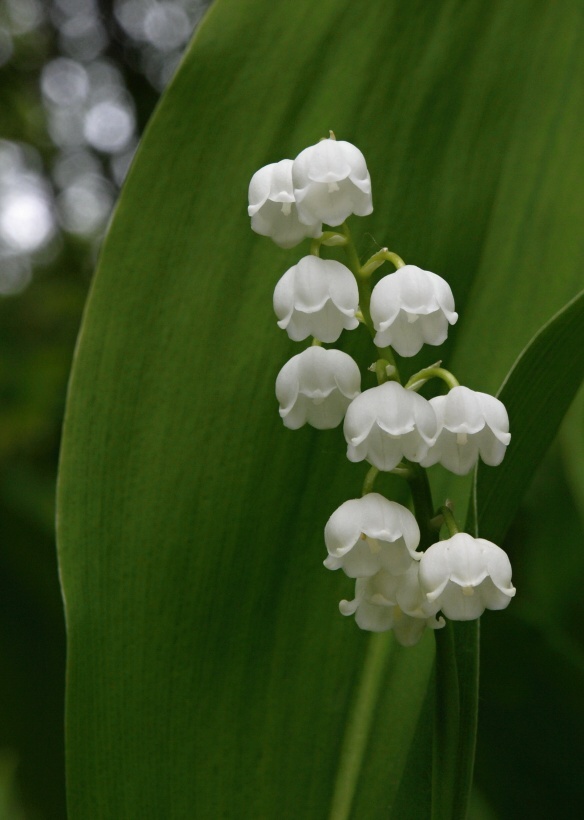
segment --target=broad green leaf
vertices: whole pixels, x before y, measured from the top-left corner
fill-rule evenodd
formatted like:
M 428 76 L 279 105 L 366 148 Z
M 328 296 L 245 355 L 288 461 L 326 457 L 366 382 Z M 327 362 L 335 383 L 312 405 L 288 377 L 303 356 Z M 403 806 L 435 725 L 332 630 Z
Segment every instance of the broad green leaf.
M 479 535 L 501 543 L 538 465 L 541 461 L 584 377 L 584 291 L 560 311 L 538 332 L 521 354 L 503 383 L 498 395 L 508 409 L 513 438 L 502 465 L 498 469 L 489 468 L 481 462 L 477 469 L 473 491 L 475 506 L 471 513 L 470 531 L 476 526 Z M 477 682 L 470 677 L 462 685 L 469 699 L 476 704 Z M 461 633 L 462 640 L 459 651 L 466 648 L 465 634 Z M 489 657 L 490 663 L 496 663 L 496 657 Z
M 584 183 L 584 160 L 571 148 L 580 134 L 581 92 L 571 82 L 584 61 L 575 44 L 584 24 L 578 5 L 493 4 L 477 0 L 441 3 L 329 0 L 274 4 L 264 0 L 217 0 L 154 116 L 127 182 L 105 244 L 83 324 L 70 389 L 60 469 L 59 547 L 69 635 L 67 715 L 70 817 L 77 818 L 243 817 L 322 818 L 336 804 L 335 818 L 348 817 L 418 819 L 429 815 L 432 636 L 408 651 L 387 642 L 374 664 L 377 643 L 338 615 L 337 600 L 352 596 L 350 581 L 323 569 L 322 527 L 338 504 L 358 494 L 366 470 L 346 462 L 341 431 L 285 431 L 278 420 L 273 393 L 274 377 L 294 347 L 275 326 L 270 302 L 276 279 L 305 249 L 287 253 L 251 233 L 245 211 L 246 184 L 259 166 L 296 153 L 332 129 L 364 150 L 373 177 L 375 212 L 353 226 L 363 257 L 383 244 L 451 281 L 462 319 L 451 335 L 450 352 L 472 387 L 488 390 L 549 315 L 574 294 L 581 274 L 570 231 L 584 212 L 582 195 L 571 197 L 567 222 L 551 206 Z M 548 242 L 565 253 L 561 271 L 544 277 L 534 270 L 533 257 L 544 258 Z M 366 336 L 357 331 L 342 343 L 366 366 L 369 362 Z M 550 205 L 545 231 L 538 194 Z M 361 734 L 352 730 L 361 709 Z M 534 309 L 516 310 L 529 297 Z M 565 164 L 558 175 L 558 150 Z
M 512 442 L 502 464 L 498 469 L 489 468 L 481 463 L 477 470 L 475 491 L 478 529 L 482 536 L 500 543 L 520 504 L 523 489 L 527 488 L 537 466 L 557 432 L 564 417 L 584 378 L 584 290 L 545 325 L 520 355 L 498 393 L 508 411 L 512 433 Z

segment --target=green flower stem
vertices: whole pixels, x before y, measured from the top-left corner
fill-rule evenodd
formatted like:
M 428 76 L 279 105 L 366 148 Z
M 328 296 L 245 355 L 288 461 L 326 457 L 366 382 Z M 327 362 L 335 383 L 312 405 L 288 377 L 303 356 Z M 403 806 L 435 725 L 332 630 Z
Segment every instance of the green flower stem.
M 378 696 L 382 683 L 391 644 L 391 631 L 371 635 L 355 702 L 349 715 L 340 755 L 337 778 L 335 783 L 329 820 L 349 820 L 358 780 L 362 770 L 363 762 L 373 723 Z
M 352 237 L 350 230 L 347 224 L 343 223 L 341 229 L 346 240 L 344 248 L 348 258 L 349 266 L 355 277 L 358 286 L 359 296 L 359 305 L 363 320 L 363 322 L 367 327 L 373 340 L 376 334 L 371 317 L 370 310 L 371 286 L 369 276 L 363 274 L 359 259 Z M 390 346 L 383 348 L 376 348 L 378 354 L 378 358 L 385 358 L 392 366 L 395 370 L 395 374 L 393 378 L 401 384 L 401 381 L 393 352 Z
M 459 687 L 460 707 L 458 752 L 456 771 L 456 787 L 452 815 L 455 820 L 468 817 L 468 806 L 472 788 L 478 718 L 480 658 L 480 618 L 470 621 L 453 623 Z
M 334 246 L 343 246 L 347 244 L 347 237 L 335 231 L 326 231 L 319 237 L 313 239 L 310 246 L 310 253 L 316 256 L 320 256 L 320 249 L 322 245 L 331 247 Z
M 425 550 L 429 546 L 436 540 L 436 532 L 433 528 L 431 522 L 434 516 L 434 511 L 430 486 L 426 470 L 416 463 L 406 461 L 409 474 L 407 478 L 410 488 L 415 514 L 421 533 L 420 547 Z
M 373 491 L 373 486 L 379 472 L 378 468 L 372 466 L 367 473 L 364 481 L 361 495 L 363 496 Z
M 465 820 L 472 781 L 478 700 L 478 622 L 448 624 L 436 632 L 436 690 L 432 785 L 432 820 Z M 381 683 L 390 640 L 386 635 L 372 636 L 357 701 L 350 717 L 341 754 L 340 768 L 334 791 L 330 820 L 348 820 L 373 715 L 373 693 Z M 404 462 L 391 471 L 405 478 L 409 483 L 416 518 L 420 528 L 420 549 L 426 549 L 437 540 L 438 533 L 427 472 L 417 463 Z M 371 275 L 384 261 L 390 261 L 397 269 L 405 263 L 397 256 L 384 249 L 376 254 L 362 267 L 346 222 L 340 229 L 346 241 L 343 246 L 359 289 L 359 303 L 363 321 L 374 339 L 376 335 L 370 313 Z M 419 387 L 431 378 L 441 378 L 451 389 L 459 384 L 455 377 L 438 363 L 411 376 L 405 387 Z M 392 348 L 379 349 L 375 370 L 380 384 L 387 380 L 387 364 L 394 366 L 396 379 L 401 383 Z M 445 506 L 441 511 L 443 520 L 452 535 L 459 531 L 451 511 Z M 363 486 L 363 495 L 372 491 L 378 470 L 373 467 L 367 473 Z
M 466 622 L 447 622 L 446 627 L 436 632 L 436 701 L 433 776 L 433 807 L 432 820 L 464 820 L 468 813 L 468 806 L 472 785 L 478 717 L 479 673 L 480 654 L 479 649 L 480 619 Z M 460 529 L 450 508 L 444 505 L 440 510 L 440 517 L 447 528 L 450 537 L 456 535 Z
M 386 358 L 377 359 L 374 365 L 374 370 L 376 374 L 378 385 L 382 384 L 388 381 L 396 379 L 396 371 L 395 366 L 390 363 Z
M 460 532 L 460 529 L 457 523 L 451 510 L 448 506 L 444 506 L 439 510 L 448 529 L 450 537 Z
M 432 777 L 432 820 L 465 820 L 467 809 L 468 797 L 472 780 L 478 704 L 478 626 L 446 622 L 445 627 L 435 632 L 436 649 L 435 674 L 435 716 Z M 414 463 L 408 463 L 409 476 L 406 476 L 410 486 L 416 518 L 420 527 L 422 549 L 426 549 L 437 540 L 438 533 L 434 525 L 432 497 L 426 470 Z M 441 513 L 451 535 L 459 530 L 451 510 L 443 506 Z
M 464 820 L 464 815 L 455 814 L 454 809 L 458 787 L 459 740 L 460 736 L 460 702 L 459 683 L 453 623 L 447 621 L 445 626 L 435 632 L 436 648 L 435 670 L 436 694 L 434 717 L 433 763 L 432 772 L 432 820 Z
M 419 387 L 431 378 L 439 378 L 446 383 L 449 389 L 460 386 L 458 381 L 450 371 L 440 367 L 433 366 L 424 369 L 412 375 L 405 385 L 406 389 L 413 389 L 414 386 Z
M 361 269 L 361 275 L 365 277 L 371 276 L 374 271 L 387 261 L 391 262 L 397 270 L 398 269 L 405 266 L 405 262 L 397 254 L 390 252 L 387 248 L 383 248 L 372 256 L 368 261 Z

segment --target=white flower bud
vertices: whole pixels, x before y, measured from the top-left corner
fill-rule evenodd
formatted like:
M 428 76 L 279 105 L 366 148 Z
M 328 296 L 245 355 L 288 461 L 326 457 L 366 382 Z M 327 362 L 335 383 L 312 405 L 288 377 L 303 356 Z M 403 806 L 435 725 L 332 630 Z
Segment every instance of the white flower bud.
M 406 573 L 399 578 L 400 582 L 396 597 L 396 601 L 404 613 L 412 617 L 428 619 L 436 614 L 440 608 L 439 604 L 429 602 L 420 584 L 419 575 L 419 561 L 411 564 Z
M 355 315 L 358 308 L 358 287 L 354 276 L 346 266 L 333 260 L 325 260 L 310 254 L 303 258 L 285 273 L 276 285 L 273 298 L 274 310 L 279 320 L 278 325 L 288 333 L 289 337 L 295 341 L 301 341 L 312 335 L 322 341 L 329 343 L 336 341 L 344 329 L 355 329 L 359 323 Z
M 275 243 L 284 248 L 291 248 L 307 237 L 319 237 L 322 232 L 322 223 L 318 220 L 299 221 L 297 207 L 293 191 L 292 172 L 293 161 L 288 158 L 277 163 L 273 163 L 259 169 L 252 177 L 249 188 L 249 201 L 248 214 L 251 218 L 251 227 L 258 234 L 272 238 Z
M 473 391 L 463 386 L 458 386 L 451 389 L 448 394 L 432 398 L 430 402 L 436 414 L 438 425 L 438 435 L 435 442 L 421 462 L 424 467 L 439 463 L 456 474 L 461 475 L 468 473 L 477 462 L 479 455 L 486 464 L 496 466 L 501 463 L 510 440 L 508 415 L 504 405 L 496 398 L 487 394 Z
M 380 570 L 384 570 L 396 576 L 405 573 L 413 562 L 421 557 L 416 551 L 420 538 L 419 528 L 414 516 L 407 508 L 376 493 L 370 493 L 360 498 L 346 501 L 331 515 L 325 527 L 325 542 L 329 555 L 323 564 L 330 570 L 342 568 L 349 577 L 371 576 Z
M 328 350 L 318 346 L 312 346 L 290 359 L 279 372 L 276 381 L 276 396 L 280 404 L 279 412 L 285 426 L 291 429 L 297 429 L 307 423 L 318 429 L 329 429 L 339 425 L 351 401 L 360 393 L 360 372 L 358 366 L 349 355 L 334 349 Z
M 419 463 L 426 455 L 435 438 L 437 425 L 434 411 L 429 402 L 416 393 L 405 389 L 396 382 L 388 382 L 365 391 L 353 401 L 347 412 L 344 425 L 344 434 L 348 445 L 347 456 L 350 461 L 357 462 L 365 459 L 380 470 L 390 471 L 404 458 Z
M 294 161 L 292 173 L 294 186 L 294 192 L 300 221 L 312 224 L 316 221 L 323 222 L 331 226 L 339 226 L 352 213 L 363 216 L 372 213 L 371 183 L 365 160 L 360 150 L 350 143 L 333 139 L 325 139 L 301 152 Z
M 372 321 L 377 332 L 374 342 L 379 347 L 392 346 L 399 354 L 405 357 L 412 356 L 419 352 L 423 344 L 440 345 L 445 341 L 448 333 L 448 325 L 456 323 L 458 316 L 454 309 L 454 301 L 451 289 L 447 282 L 438 275 L 413 265 L 407 265 L 382 278 L 373 289 L 370 306 Z
M 378 632 L 393 630 L 398 643 L 404 646 L 412 646 L 418 642 L 426 628 L 437 629 L 445 625 L 444 618 L 437 619 L 433 616 L 413 617 L 404 612 L 396 602 L 403 576 L 397 577 L 381 569 L 376 575 L 365 578 L 357 578 L 355 586 L 355 597 L 352 601 L 342 600 L 339 605 L 340 613 L 346 616 L 355 615 L 356 624 L 363 630 Z
M 397 582 L 396 577 L 385 571 L 381 571 L 370 577 L 364 578 L 357 578 L 355 588 L 355 597 L 352 601 L 342 600 L 339 604 L 339 611 L 346 616 L 355 615 L 355 620 L 360 629 L 376 632 L 388 631 L 394 626 L 394 620 L 395 598 Z
M 512 571 L 508 556 L 502 549 L 487 540 L 473 537 L 465 533 L 458 533 L 450 538 L 430 546 L 422 556 L 419 568 L 420 585 L 430 603 L 437 604 L 445 616 L 453 620 L 471 620 L 480 617 L 485 608 L 495 610 L 506 608 L 516 591 L 511 582 Z

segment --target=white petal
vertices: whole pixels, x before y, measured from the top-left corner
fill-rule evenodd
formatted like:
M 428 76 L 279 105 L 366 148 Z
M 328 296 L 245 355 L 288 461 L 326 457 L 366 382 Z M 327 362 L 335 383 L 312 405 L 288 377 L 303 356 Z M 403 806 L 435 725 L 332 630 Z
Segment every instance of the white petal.
M 397 602 L 404 613 L 419 618 L 427 618 L 437 612 L 440 608 L 439 604 L 431 604 L 427 599 L 421 587 L 419 580 L 419 562 L 412 562 L 411 566 L 405 574 L 399 577 L 399 586 L 397 592 Z
M 496 587 L 507 596 L 512 597 L 515 595 L 515 589 L 511 583 L 512 569 L 508 556 L 505 551 L 496 545 L 484 539 L 477 539 L 477 541 L 484 551 L 488 573 Z
M 259 169 L 252 177 L 249 187 L 248 196 L 249 203 L 248 214 L 251 217 L 261 208 L 268 198 L 270 193 L 272 172 L 276 164 L 272 163 Z
M 465 533 L 459 533 L 451 538 L 431 546 L 421 557 L 419 573 L 420 584 L 429 601 L 439 605 L 445 616 L 454 620 L 469 620 L 479 617 L 485 609 L 503 609 L 516 592 L 511 582 L 511 568 L 508 557 L 503 550 L 485 539 L 475 539 Z
M 308 181 L 322 183 L 338 182 L 349 177 L 351 170 L 351 166 L 338 142 L 331 139 L 324 139 L 301 152 L 295 160 L 295 167 L 302 175 L 302 182 Z
M 303 257 L 292 269 L 294 282 L 294 308 L 305 313 L 315 312 L 321 309 L 330 298 L 329 281 L 329 268 L 325 261 L 313 255 Z
M 378 583 L 393 584 L 388 575 L 400 575 L 406 572 L 413 560 L 418 559 L 419 555 L 415 550 L 420 538 L 419 528 L 413 514 L 402 506 L 376 493 L 370 493 L 359 499 L 351 499 L 340 506 L 330 517 L 325 527 L 325 541 L 328 553 L 336 560 L 324 562 L 328 569 L 342 568 L 349 577 L 371 576 L 377 573 Z
M 324 349 L 318 346 L 311 346 L 295 356 L 283 366 L 276 380 L 276 396 L 280 405 L 280 414 L 286 426 L 292 429 L 296 429 L 306 422 L 319 429 L 329 429 L 340 424 L 355 391 L 359 389 L 360 375 L 356 363 L 346 354 L 340 351 Z M 354 389 L 347 396 L 339 391 L 338 380 L 343 380 Z
M 402 459 L 403 455 L 402 444 L 399 437 L 393 437 L 389 435 L 376 424 L 374 424 L 366 440 L 363 445 L 365 452 L 365 458 L 374 466 L 383 471 L 389 471 L 395 468 Z M 362 448 L 359 452 L 363 452 Z
M 281 368 L 276 379 L 276 385 L 275 390 L 278 401 L 281 406 L 281 413 L 287 413 L 290 411 L 297 399 L 299 390 L 298 369 L 298 357 L 294 357 Z
M 473 434 L 483 429 L 485 425 L 484 415 L 476 393 L 465 386 L 456 386 L 448 392 L 443 409 L 443 424 L 446 429 L 455 433 Z
M 450 568 L 448 550 L 444 546 L 444 542 L 438 542 L 427 549 L 423 554 L 419 564 L 419 583 L 429 602 L 435 601 L 445 588 L 449 581 L 450 575 Z
M 376 632 L 381 632 L 390 630 L 393 625 L 393 607 L 388 607 L 371 604 L 365 601 L 358 608 L 355 614 L 355 620 L 358 626 L 364 630 Z
M 434 346 L 439 346 L 445 341 L 448 335 L 448 330 L 449 324 L 447 319 L 441 309 L 425 316 L 420 319 L 420 328 L 422 332 L 425 343 Z
M 436 430 L 436 417 L 430 404 L 420 396 L 394 382 L 388 382 L 365 391 L 350 404 L 345 420 L 344 432 L 348 445 L 347 457 L 355 462 L 364 458 L 379 469 L 388 471 L 394 468 L 404 455 L 416 461 L 425 456 L 429 445 L 433 442 Z
M 444 549 L 448 551 L 450 571 L 450 579 L 462 588 L 478 586 L 487 575 L 488 571 L 483 549 L 479 541 L 466 533 L 459 533 L 441 543 Z
M 269 197 L 273 202 L 282 203 L 294 203 L 292 174 L 293 160 L 285 159 L 270 166 L 272 170 L 270 182 L 270 190 Z
M 460 443 L 457 438 L 458 434 L 443 429 L 439 435 L 430 458 L 436 458 L 431 463 L 438 461 L 447 469 L 457 475 L 466 475 L 475 465 L 478 459 L 479 451 L 478 443 L 475 437 L 469 436 L 465 443 Z M 424 461 L 425 466 L 429 466 L 427 461 Z M 434 457 L 439 454 L 439 459 Z
M 273 300 L 274 311 L 278 319 L 278 324 L 282 329 L 286 329 L 294 310 L 295 298 L 295 269 L 294 267 L 287 270 L 277 283 L 274 291 Z
M 509 418 L 505 407 L 501 401 L 494 397 L 484 393 L 478 392 L 476 393 L 479 402 L 487 424 L 501 443 L 508 446 L 510 440 L 509 427 Z
M 501 442 L 494 434 L 488 426 L 485 429 L 476 435 L 477 446 L 483 461 L 490 466 L 498 466 L 502 461 L 506 452 L 506 444 Z
M 336 557 L 342 557 L 356 544 L 362 533 L 361 524 L 361 508 L 360 499 L 352 499 L 343 503 L 330 517 L 325 526 L 324 534 L 327 551 Z
M 303 258 L 283 275 L 277 284 L 274 293 L 274 310 L 279 320 L 278 324 L 293 340 L 300 341 L 312 335 L 327 343 L 336 341 L 344 328 L 353 329 L 358 326 L 358 320 L 354 317 L 358 306 L 358 289 L 354 278 L 349 269 L 333 260 L 323 260 L 312 255 Z
M 486 609 L 495 610 L 501 610 L 507 607 L 517 591 L 512 587 L 511 593 L 506 593 L 497 588 L 491 578 L 486 578 L 477 590 L 481 597 L 484 605 Z
M 456 322 L 457 314 L 453 311 L 454 302 L 450 288 L 441 277 L 412 265 L 406 265 L 395 272 L 381 279 L 373 290 L 371 301 L 371 313 L 375 328 L 378 332 L 374 342 L 379 346 L 392 345 L 401 356 L 413 356 L 420 350 L 424 342 L 433 345 L 442 344 L 447 337 L 448 323 Z
M 441 609 L 445 616 L 450 619 L 460 621 L 473 620 L 481 616 L 485 607 L 481 595 L 475 593 L 471 595 L 465 595 L 459 586 L 450 581 L 440 597 Z
M 332 226 L 340 225 L 351 213 L 365 215 L 371 212 L 372 207 L 369 176 L 363 156 L 357 148 L 346 142 L 327 139 L 309 147 L 300 153 L 294 162 L 292 172 L 295 198 L 298 206 L 299 220 L 308 222 L 316 220 L 322 221 Z
M 354 545 L 342 558 L 340 565 L 347 576 L 353 578 L 363 578 L 372 576 L 380 570 L 380 554 L 372 552 L 368 540 L 359 537 Z
M 293 160 L 283 160 L 264 167 L 255 173 L 249 185 L 249 202 L 248 213 L 251 218 L 252 229 L 258 234 L 271 237 L 281 247 L 289 248 L 296 245 L 305 238 L 319 236 L 322 232 L 322 224 L 314 219 L 305 224 L 299 221 L 293 190 L 292 177 Z
M 399 301 L 399 290 L 398 283 L 394 281 L 393 274 L 389 274 L 380 279 L 373 289 L 370 302 L 370 310 L 375 329 L 381 332 L 391 325 L 397 316 L 400 310 Z
M 344 425 L 344 434 L 348 444 L 354 447 L 358 447 L 362 443 L 364 443 L 375 423 L 377 407 L 376 397 L 372 395 L 372 389 L 365 391 L 352 402 L 347 412 Z
M 397 351 L 399 355 L 406 357 L 410 357 L 417 354 L 422 347 L 424 342 L 424 338 L 420 320 L 416 322 L 409 322 L 406 314 L 402 311 L 400 311 L 390 326 L 383 331 L 377 333 L 374 340 L 375 344 L 380 347 L 391 346 Z
M 449 324 L 456 324 L 459 315 L 455 312 L 455 305 L 452 291 L 448 283 L 441 277 L 431 272 L 426 271 L 427 276 L 430 277 L 434 285 L 434 289 L 439 307 L 444 314 Z
M 335 391 L 320 404 L 316 404 L 312 403 L 309 407 L 307 414 L 307 422 L 317 429 L 331 429 L 337 427 L 343 419 L 350 400 Z
M 310 404 L 310 400 L 302 395 L 298 395 L 297 399 L 292 407 L 285 410 L 281 408 L 279 412 L 285 426 L 289 429 L 296 430 L 303 426 L 307 421 Z
M 359 605 L 359 600 L 356 598 L 350 601 L 346 600 L 341 600 L 339 603 L 339 609 L 342 615 L 346 616 L 350 616 L 354 614 L 357 609 Z

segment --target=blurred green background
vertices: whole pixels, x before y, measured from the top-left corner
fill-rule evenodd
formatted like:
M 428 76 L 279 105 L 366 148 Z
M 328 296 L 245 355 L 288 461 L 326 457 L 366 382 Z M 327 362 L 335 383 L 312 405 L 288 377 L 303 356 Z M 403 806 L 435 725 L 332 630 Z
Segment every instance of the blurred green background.
M 51 0 L 2 0 L 0 7 L 0 818 L 64 818 L 63 710 L 65 632 L 54 545 L 54 502 L 56 467 L 67 380 L 80 319 L 98 248 L 137 141 L 206 4 L 195 0 Z M 512 556 L 518 597 L 504 617 L 483 617 L 483 672 L 474 818 L 577 817 L 584 806 L 582 737 L 584 732 L 584 641 L 580 624 L 584 608 L 579 588 L 584 571 L 584 397 L 581 392 L 547 458 L 535 477 L 505 545 Z

